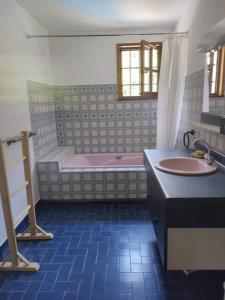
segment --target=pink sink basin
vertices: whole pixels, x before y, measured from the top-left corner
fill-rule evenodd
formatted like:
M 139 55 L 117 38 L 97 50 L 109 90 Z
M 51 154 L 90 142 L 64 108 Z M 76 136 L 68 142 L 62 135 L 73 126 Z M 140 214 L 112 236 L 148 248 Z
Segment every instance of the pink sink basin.
M 155 163 L 155 167 L 160 170 L 166 172 L 174 174 L 183 175 L 203 175 L 215 172 L 216 171 L 218 167 L 214 164 L 212 165 L 208 165 L 206 160 L 202 160 L 194 158 L 186 157 L 167 157 L 169 158 L 164 158 L 159 160 Z

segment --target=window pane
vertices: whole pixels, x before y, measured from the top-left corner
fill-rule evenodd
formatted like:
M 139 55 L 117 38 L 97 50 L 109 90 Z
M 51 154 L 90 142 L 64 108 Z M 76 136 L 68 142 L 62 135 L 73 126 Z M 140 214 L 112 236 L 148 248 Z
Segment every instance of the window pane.
M 158 69 L 158 50 L 154 48 L 152 51 L 152 68 L 157 69 Z
M 212 76 L 212 81 L 216 81 L 216 75 L 217 69 L 217 65 L 213 65 Z
M 158 82 L 158 73 L 154 72 L 152 74 L 152 84 L 155 84 L 155 86 Z
M 140 70 L 138 69 L 131 69 L 131 84 L 140 84 Z
M 150 45 L 144 44 L 129 44 L 119 45 L 118 51 L 120 51 L 121 59 L 119 67 L 118 85 L 119 95 L 125 98 L 139 97 L 143 92 L 143 96 L 145 96 L 144 93 L 156 92 L 157 94 L 158 89 L 159 73 L 159 69 L 160 57 L 157 55 L 161 54 L 160 45 L 157 44 L 157 48 L 154 48 Z M 142 63 L 142 57 L 143 59 L 143 66 Z M 142 48 L 144 52 L 142 54 Z M 144 46 L 144 49 L 141 47 Z
M 125 85 L 129 85 L 130 83 L 130 69 L 122 69 L 122 82 L 123 86 L 125 83 Z
M 128 85 L 123 85 L 122 90 L 122 96 L 127 97 L 125 96 L 130 96 L 130 86 Z
M 132 50 L 134 51 L 130 51 L 131 57 L 131 67 L 139 67 L 140 65 L 140 59 L 139 54 L 140 56 L 139 50 Z
M 217 63 L 217 58 L 218 54 L 217 56 L 218 52 L 217 49 L 215 52 L 214 50 L 213 63 L 215 66 Z
M 150 72 L 148 71 L 144 73 L 144 85 L 148 84 L 149 86 L 150 82 Z
M 210 52 L 206 54 L 207 56 L 207 65 L 210 65 Z
M 144 92 L 150 92 L 150 88 L 149 83 L 148 85 L 144 85 Z
M 212 82 L 211 87 L 211 93 L 214 94 L 216 90 L 216 83 L 214 82 Z
M 144 67 L 148 67 L 149 69 L 150 65 L 150 50 L 149 49 L 145 49 L 144 52 Z
M 158 86 L 156 85 L 152 85 L 152 92 L 157 92 L 158 90 Z
M 122 68 L 126 68 L 130 66 L 130 51 L 122 51 Z
M 140 85 L 132 85 L 131 88 L 131 96 L 139 96 L 140 94 Z

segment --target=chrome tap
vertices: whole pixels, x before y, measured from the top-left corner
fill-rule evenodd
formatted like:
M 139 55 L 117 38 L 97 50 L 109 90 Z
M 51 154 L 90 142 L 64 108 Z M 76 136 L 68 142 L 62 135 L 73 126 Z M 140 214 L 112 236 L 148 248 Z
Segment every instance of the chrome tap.
M 206 159 L 207 160 L 207 164 L 210 165 L 214 162 L 214 158 L 211 156 L 211 152 L 210 145 L 204 140 L 199 138 L 195 138 L 193 141 L 193 145 L 195 145 L 197 142 L 201 144 L 207 148 L 207 153 L 208 151 Z

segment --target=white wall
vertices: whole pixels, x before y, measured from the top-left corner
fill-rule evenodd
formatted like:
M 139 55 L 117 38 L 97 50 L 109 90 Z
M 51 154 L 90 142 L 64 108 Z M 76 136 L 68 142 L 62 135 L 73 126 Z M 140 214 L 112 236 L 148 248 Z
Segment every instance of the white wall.
M 180 20 L 176 29 L 181 31 L 189 29 L 189 46 L 188 63 L 188 67 L 187 71 L 189 75 L 190 74 L 195 72 L 204 68 L 204 54 L 197 53 L 197 47 L 201 40 L 201 39 L 209 30 L 212 27 L 225 17 L 225 0 L 201 0 L 196 2 L 196 8 L 193 4 L 192 12 L 185 14 L 187 16 Z
M 139 36 L 135 37 L 127 37 L 71 38 L 49 38 L 52 67 L 53 79 L 54 84 L 91 84 L 116 83 L 116 50 L 115 48 L 117 43 L 132 42 L 136 42 L 142 39 L 151 40 L 155 40 L 155 37 Z M 207 33 L 209 29 L 225 17 L 225 0 L 192 0 L 191 6 L 178 23 L 176 27 L 176 31 L 184 31 L 189 30 L 190 33 L 188 61 L 188 74 L 201 70 L 204 66 L 204 54 L 197 53 L 197 46 L 200 42 L 200 39 Z
M 139 42 L 143 39 L 150 41 L 160 41 L 160 39 L 152 36 L 139 36 L 135 37 L 99 37 L 77 38 L 49 38 L 52 70 L 53 78 L 53 83 L 57 85 L 74 85 L 103 84 L 112 84 L 116 83 L 116 73 L 117 75 L 116 66 L 116 44 L 120 43 Z
M 49 38 L 53 78 L 54 84 L 91 84 L 116 83 L 116 43 L 136 42 L 142 39 L 151 40 L 155 40 L 155 37 L 144 36 L 144 37 L 136 36 L 138 37 L 127 37 L 71 38 Z M 207 33 L 209 29 L 225 17 L 225 0 L 192 0 L 192 5 L 177 24 L 176 31 L 183 31 L 189 30 L 189 36 L 188 67 L 187 72 L 190 74 L 204 68 L 204 54 L 197 53 L 197 47 L 202 37 Z
M 91 84 L 116 83 L 116 43 L 136 42 L 142 39 L 151 40 L 155 40 L 155 37 L 149 36 L 142 37 L 138 36 L 136 37 L 121 37 L 77 38 L 50 38 L 49 40 L 54 84 Z M 197 47 L 202 37 L 207 33 L 209 29 L 225 17 L 225 0 L 192 0 L 191 6 L 178 23 L 176 27 L 176 31 L 184 31 L 189 30 L 189 37 L 188 74 L 201 70 L 204 66 L 204 54 L 197 53 Z
M 24 30 L 30 27 L 31 30 L 46 33 L 46 31 L 37 24 L 22 8 L 15 4 L 13 0 L 1 0 L 0 21 L 0 137 L 4 137 L 17 134 L 22 130 L 30 130 L 31 126 L 29 112 L 26 84 L 26 79 L 48 83 L 52 83 L 48 44 L 48 40 L 27 40 L 24 34 Z M 12 203 L 14 215 L 18 215 L 25 205 L 25 194 L 22 192 L 12 199 Z M 19 186 L 23 180 L 19 169 L 9 174 L 10 188 L 12 190 Z M 19 145 L 13 145 L 6 148 L 7 161 L 14 159 L 19 156 Z M 32 167 L 32 171 L 34 178 L 34 193 L 36 202 L 39 198 L 38 187 L 34 170 L 34 161 L 33 148 L 31 144 Z M 0 205 L 0 245 L 6 239 L 4 223 L 2 208 Z

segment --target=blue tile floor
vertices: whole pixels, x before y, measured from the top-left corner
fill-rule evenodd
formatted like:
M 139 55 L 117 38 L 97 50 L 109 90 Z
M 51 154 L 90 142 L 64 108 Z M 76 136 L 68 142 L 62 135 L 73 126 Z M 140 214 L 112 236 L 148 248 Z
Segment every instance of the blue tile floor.
M 28 273 L 22 272 L 18 273 L 0 272 L 0 299 L 47 300 L 76 300 L 160 300 L 223 300 L 222 284 L 225 279 L 225 271 L 196 272 L 186 277 L 183 272 L 168 272 L 164 271 L 160 262 L 156 241 L 150 217 L 144 203 L 135 203 L 96 203 L 74 204 L 51 204 L 39 203 L 37 210 L 38 223 L 47 230 L 51 231 L 56 235 L 52 241 L 32 242 L 19 242 L 19 249 L 30 260 L 40 262 L 40 270 L 36 273 Z

